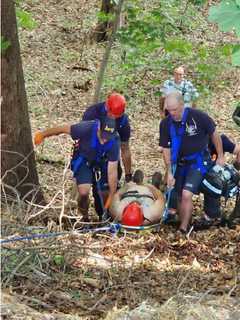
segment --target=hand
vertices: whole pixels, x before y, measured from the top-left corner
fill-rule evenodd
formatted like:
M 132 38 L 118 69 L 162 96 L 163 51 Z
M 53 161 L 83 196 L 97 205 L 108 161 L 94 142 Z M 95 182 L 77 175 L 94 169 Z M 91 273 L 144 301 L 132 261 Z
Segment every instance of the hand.
M 43 142 L 44 138 L 44 137 L 41 131 L 37 131 L 34 136 L 34 144 L 37 145 L 41 144 Z
M 173 173 L 168 173 L 167 178 L 167 187 L 169 188 L 173 188 L 175 184 L 175 179 L 173 175 L 171 174 Z
M 105 209 L 109 209 L 109 208 L 111 204 L 112 200 L 112 196 L 113 197 L 110 193 L 105 203 L 104 208 Z
M 131 181 L 132 181 L 132 173 L 128 174 L 126 174 L 125 177 L 125 182 L 127 183 Z
M 223 167 L 225 163 L 225 159 L 224 156 L 218 156 L 216 162 L 216 164 L 222 167 Z

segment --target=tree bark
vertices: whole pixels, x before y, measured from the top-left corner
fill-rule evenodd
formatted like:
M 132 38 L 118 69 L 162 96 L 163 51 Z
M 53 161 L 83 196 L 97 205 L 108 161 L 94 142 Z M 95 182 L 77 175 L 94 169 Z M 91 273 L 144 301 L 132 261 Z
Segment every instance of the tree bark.
M 38 177 L 36 167 L 31 131 L 27 102 L 20 50 L 17 28 L 15 8 L 13 0 L 2 0 L 1 23 L 2 37 L 10 43 L 9 47 L 1 53 L 1 67 L 2 73 L 1 77 L 2 83 L 1 87 L 2 91 L 1 95 L 2 103 L 1 132 L 1 160 L 2 168 L 1 172 L 2 182 L 2 193 L 14 197 L 18 196 L 23 199 L 34 200 L 34 202 L 39 202 L 43 200 L 43 196 L 40 190 Z
M 119 25 L 121 13 L 122 8 L 124 0 L 119 0 L 118 5 L 116 9 L 116 14 L 112 33 L 108 43 L 105 51 L 103 57 L 100 68 L 98 74 L 97 78 L 97 82 L 94 96 L 93 101 L 93 103 L 97 103 L 99 101 L 100 93 L 104 76 L 111 50 L 111 48 L 115 39 L 115 36 Z
M 108 21 L 99 21 L 97 26 L 94 32 L 95 34 L 96 42 L 108 41 L 109 30 L 112 28 L 112 23 Z M 104 13 L 105 14 L 114 13 L 114 5 L 111 0 L 102 0 L 100 12 Z

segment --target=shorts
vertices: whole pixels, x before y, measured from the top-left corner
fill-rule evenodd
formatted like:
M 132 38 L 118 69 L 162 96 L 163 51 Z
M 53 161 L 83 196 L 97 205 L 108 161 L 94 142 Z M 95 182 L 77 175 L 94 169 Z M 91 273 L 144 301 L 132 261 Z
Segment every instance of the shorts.
M 176 178 L 175 186 L 173 190 L 171 191 L 169 203 L 169 208 L 176 209 L 177 209 L 178 199 L 180 199 L 182 194 L 182 190 L 187 190 L 193 193 L 194 194 L 199 194 L 199 191 L 200 187 L 203 177 L 200 171 L 196 169 L 188 169 L 187 172 L 182 172 L 182 168 L 177 169 L 175 176 Z M 187 174 L 184 177 L 183 173 Z
M 93 169 L 88 165 L 86 161 L 83 160 L 80 166 L 75 175 L 75 177 L 77 185 L 88 184 L 92 184 L 93 180 Z

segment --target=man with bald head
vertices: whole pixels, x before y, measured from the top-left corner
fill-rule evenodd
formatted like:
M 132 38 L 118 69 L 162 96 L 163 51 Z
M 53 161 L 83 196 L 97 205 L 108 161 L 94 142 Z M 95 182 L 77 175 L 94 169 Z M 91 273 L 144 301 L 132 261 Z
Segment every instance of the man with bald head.
M 193 85 L 191 81 L 184 79 L 185 75 L 185 71 L 183 66 L 181 66 L 174 69 L 174 73 L 173 78 L 170 79 L 165 81 L 161 89 L 160 89 L 162 96 L 161 94 L 160 101 L 160 109 L 161 113 L 165 110 L 164 103 L 165 99 L 167 95 L 174 92 L 178 92 L 182 94 L 185 106 L 186 107 L 196 107 L 195 102 L 199 95 L 196 88 Z
M 163 149 L 163 155 L 167 173 L 167 184 L 169 188 L 174 188 L 173 191 L 177 196 L 179 202 L 180 222 L 180 231 L 184 233 L 188 231 L 189 225 L 192 216 L 193 206 L 192 200 L 193 194 L 198 194 L 201 182 L 211 163 L 211 158 L 208 149 L 208 143 L 210 138 L 216 150 L 218 156 L 216 163 L 220 165 L 224 165 L 224 158 L 221 139 L 216 129 L 216 125 L 212 119 L 205 113 L 196 109 L 184 107 L 184 102 L 182 94 L 178 92 L 173 92 L 166 96 L 165 105 L 169 115 L 160 122 L 160 145 Z M 169 208 L 172 207 L 170 202 Z

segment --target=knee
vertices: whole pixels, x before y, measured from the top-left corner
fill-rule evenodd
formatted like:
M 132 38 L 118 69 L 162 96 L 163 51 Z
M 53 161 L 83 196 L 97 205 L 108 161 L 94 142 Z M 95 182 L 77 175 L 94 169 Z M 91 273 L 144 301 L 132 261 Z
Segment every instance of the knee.
M 82 198 L 86 197 L 85 198 L 89 196 L 90 191 L 90 187 L 84 187 L 86 186 L 82 187 L 84 186 L 78 186 L 78 190 L 80 198 L 81 197 Z
M 182 202 L 188 202 L 192 201 L 192 192 L 191 192 L 187 190 L 183 190 L 182 193 Z

